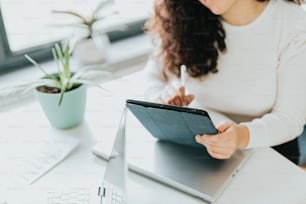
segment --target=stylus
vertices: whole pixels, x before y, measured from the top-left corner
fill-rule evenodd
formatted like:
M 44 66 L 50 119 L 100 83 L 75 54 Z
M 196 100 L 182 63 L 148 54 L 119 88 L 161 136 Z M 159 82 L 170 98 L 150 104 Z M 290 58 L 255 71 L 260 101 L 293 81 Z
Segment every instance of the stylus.
M 180 70 L 181 84 L 181 86 L 185 87 L 183 86 L 185 86 L 186 76 L 186 65 L 181 65 Z
M 111 146 L 107 143 L 100 142 L 96 144 L 92 147 L 92 152 L 96 155 L 103 159 L 108 161 L 109 160 L 112 158 L 116 157 L 118 154 L 117 152 L 113 153 L 112 150 L 112 146 Z

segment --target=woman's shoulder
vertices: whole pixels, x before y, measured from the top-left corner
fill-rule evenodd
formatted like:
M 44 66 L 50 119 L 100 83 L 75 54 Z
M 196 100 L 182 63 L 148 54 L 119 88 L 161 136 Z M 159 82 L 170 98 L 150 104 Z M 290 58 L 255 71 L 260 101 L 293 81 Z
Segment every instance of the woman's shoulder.
M 290 21 L 296 21 L 294 22 L 301 21 L 305 21 L 306 19 L 306 10 L 303 9 L 302 6 L 292 2 L 285 0 L 271 0 L 274 1 L 277 5 L 277 9 L 283 17 Z
M 300 5 L 284 0 L 271 0 L 277 2 L 278 6 L 277 15 L 275 20 L 279 22 L 280 30 L 278 31 L 282 32 L 280 41 L 280 53 L 285 53 L 289 56 L 300 52 L 305 49 L 306 35 L 306 11 L 302 9 Z
M 302 35 L 306 36 L 306 10 L 305 10 L 299 5 L 295 3 L 287 1 L 288 0 L 270 0 L 273 1 L 276 5 L 276 12 L 274 15 L 274 23 L 278 26 L 279 26 L 280 30 L 283 34 L 284 39 L 289 39 L 297 35 Z

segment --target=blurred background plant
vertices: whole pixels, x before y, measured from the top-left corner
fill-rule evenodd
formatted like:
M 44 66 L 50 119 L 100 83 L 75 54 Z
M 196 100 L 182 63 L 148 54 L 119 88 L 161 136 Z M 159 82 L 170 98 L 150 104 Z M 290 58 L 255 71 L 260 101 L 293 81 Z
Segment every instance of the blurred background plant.
M 71 23 L 58 25 L 61 26 L 68 26 L 77 28 L 76 32 L 73 34 L 69 40 L 69 42 L 73 54 L 78 61 L 83 64 L 93 64 L 100 63 L 104 62 L 107 56 L 107 52 L 110 42 L 108 37 L 106 33 L 114 29 L 113 27 L 103 28 L 97 28 L 97 24 L 112 16 L 119 14 L 119 13 L 113 5 L 113 0 L 102 0 L 96 7 L 89 16 L 87 16 L 78 11 L 68 10 L 54 10 L 53 13 L 58 14 L 63 14 L 75 17 L 79 21 Z M 123 30 L 127 28 L 125 26 L 121 26 L 115 29 L 118 30 Z
M 115 10 L 109 11 L 112 13 L 106 12 L 108 13 L 101 14 L 101 11 L 110 6 L 110 4 L 111 6 L 113 1 L 109 0 L 103 0 L 105 1 L 101 1 L 93 11 L 91 15 L 88 17 L 80 12 L 76 11 L 64 10 L 53 10 L 53 13 L 60 14 L 66 14 L 77 18 L 78 20 L 79 21 L 72 23 L 59 25 L 62 26 L 68 26 L 75 27 L 79 28 L 83 30 L 83 33 L 78 33 L 81 34 L 82 38 L 93 38 L 93 37 L 98 31 L 94 29 L 94 25 L 98 22 L 118 13 L 118 11 L 113 11 Z

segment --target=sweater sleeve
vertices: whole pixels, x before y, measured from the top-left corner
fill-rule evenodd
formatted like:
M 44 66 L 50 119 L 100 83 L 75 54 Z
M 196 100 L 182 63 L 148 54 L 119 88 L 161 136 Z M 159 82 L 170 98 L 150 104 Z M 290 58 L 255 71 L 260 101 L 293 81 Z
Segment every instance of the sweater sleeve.
M 145 91 L 144 96 L 146 100 L 151 101 L 156 101 L 166 84 L 166 80 L 162 73 L 162 61 L 153 54 L 152 54 L 148 60 L 143 71 L 143 78 L 146 83 Z
M 291 140 L 300 135 L 305 124 L 306 116 L 306 20 L 304 23 L 297 26 L 294 32 L 287 39 L 286 47 L 284 46 L 279 56 L 279 64 L 277 74 L 278 78 L 277 85 L 277 93 L 274 105 L 270 113 L 265 114 L 260 118 L 255 119 L 250 122 L 243 123 L 249 128 L 250 138 L 248 147 L 253 147 L 274 146 Z

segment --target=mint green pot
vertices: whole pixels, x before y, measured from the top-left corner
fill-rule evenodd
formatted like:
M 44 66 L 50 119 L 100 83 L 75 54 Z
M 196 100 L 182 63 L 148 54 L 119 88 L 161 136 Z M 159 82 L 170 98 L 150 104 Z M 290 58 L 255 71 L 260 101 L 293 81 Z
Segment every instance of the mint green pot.
M 71 128 L 81 124 L 84 119 L 84 116 L 86 104 L 86 95 L 87 89 L 86 85 L 81 85 L 81 86 L 68 92 L 65 92 L 62 102 L 61 106 L 58 106 L 59 99 L 60 97 L 60 93 L 46 93 L 36 90 L 36 94 L 42 108 L 51 124 L 56 128 L 63 129 Z

